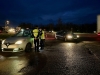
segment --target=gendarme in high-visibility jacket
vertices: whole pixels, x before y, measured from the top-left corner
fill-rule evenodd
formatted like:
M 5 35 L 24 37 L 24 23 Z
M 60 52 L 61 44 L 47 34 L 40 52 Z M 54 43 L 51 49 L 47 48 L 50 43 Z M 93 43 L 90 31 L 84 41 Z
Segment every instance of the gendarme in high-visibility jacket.
M 38 38 L 39 36 L 39 30 L 38 29 L 34 29 L 33 32 L 33 36 L 34 38 Z
M 41 39 L 45 39 L 45 31 L 43 29 L 42 32 Z

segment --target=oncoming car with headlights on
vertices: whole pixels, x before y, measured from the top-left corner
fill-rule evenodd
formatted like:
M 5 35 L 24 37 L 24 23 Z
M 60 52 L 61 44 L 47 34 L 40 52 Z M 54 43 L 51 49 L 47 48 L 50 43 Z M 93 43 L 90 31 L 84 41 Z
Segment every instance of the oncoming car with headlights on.
M 79 39 L 79 35 L 75 34 L 72 32 L 64 31 L 60 31 L 62 32 L 56 33 L 56 39 L 60 39 L 66 41 L 77 41 Z
M 10 37 L 6 39 L 2 40 L 2 43 L 1 48 L 2 52 L 18 52 L 23 51 L 28 52 L 32 50 L 32 47 L 34 47 L 32 35 L 33 35 L 32 32 L 32 30 L 28 29 L 23 29 L 25 30 L 21 30 L 13 36 Z

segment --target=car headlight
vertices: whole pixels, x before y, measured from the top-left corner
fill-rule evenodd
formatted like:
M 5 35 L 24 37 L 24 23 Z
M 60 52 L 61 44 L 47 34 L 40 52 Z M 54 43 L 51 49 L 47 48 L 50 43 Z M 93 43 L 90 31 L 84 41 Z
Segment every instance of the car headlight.
M 4 44 L 5 40 L 2 40 L 2 44 Z
M 70 39 L 71 38 L 73 38 L 73 36 L 69 35 L 66 37 Z
M 16 42 L 14 43 L 16 44 L 22 44 L 22 42 L 24 41 L 20 40 Z
M 77 38 L 79 38 L 79 35 L 77 35 Z

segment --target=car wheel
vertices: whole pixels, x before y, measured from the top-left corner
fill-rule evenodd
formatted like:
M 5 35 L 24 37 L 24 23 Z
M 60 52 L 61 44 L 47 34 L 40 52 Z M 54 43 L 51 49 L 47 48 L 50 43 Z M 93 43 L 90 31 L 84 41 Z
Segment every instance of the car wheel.
M 25 52 L 29 52 L 32 51 L 32 47 L 31 43 L 28 43 L 25 48 Z

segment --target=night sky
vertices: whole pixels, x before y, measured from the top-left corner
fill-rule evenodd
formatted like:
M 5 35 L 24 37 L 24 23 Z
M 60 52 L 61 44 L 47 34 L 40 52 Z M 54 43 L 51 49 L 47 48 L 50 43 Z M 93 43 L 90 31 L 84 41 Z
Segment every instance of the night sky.
M 5 21 L 8 20 L 14 25 L 16 25 L 22 23 L 22 22 L 36 24 L 44 24 L 53 23 L 57 23 L 58 19 L 61 18 L 63 23 L 65 23 L 70 22 L 79 24 L 86 23 L 91 23 L 96 22 L 97 18 L 97 14 L 98 16 L 100 13 L 100 0 L 0 0 L 0 25 L 4 25 Z

